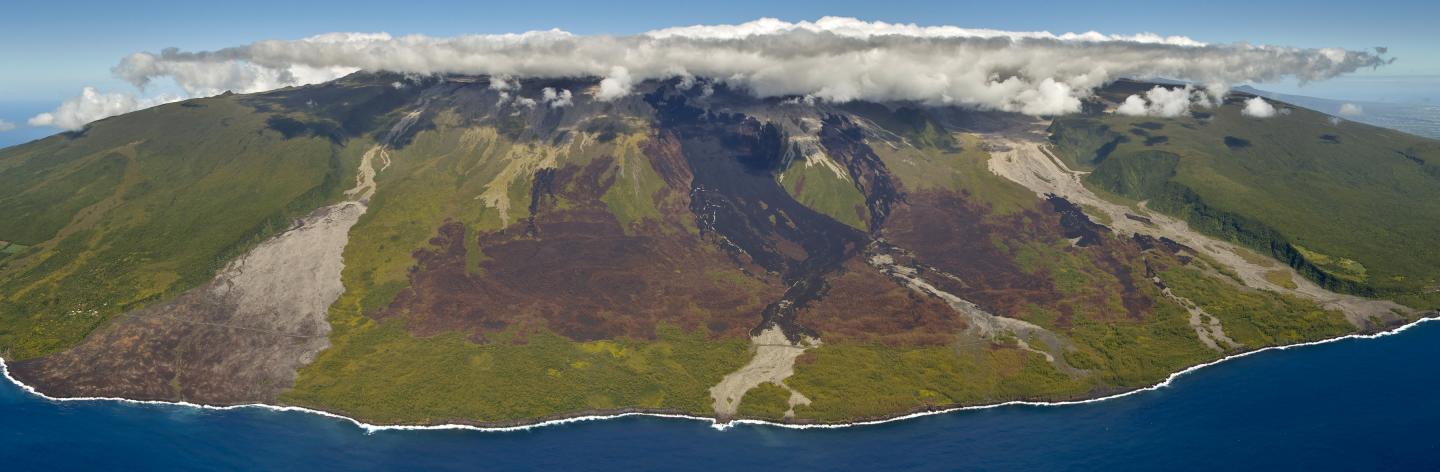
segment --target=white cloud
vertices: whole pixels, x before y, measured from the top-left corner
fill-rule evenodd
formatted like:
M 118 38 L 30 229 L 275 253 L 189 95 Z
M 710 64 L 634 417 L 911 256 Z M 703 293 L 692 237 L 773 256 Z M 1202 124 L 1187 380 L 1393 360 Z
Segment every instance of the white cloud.
M 519 81 L 506 76 L 496 76 L 491 78 L 489 85 L 490 89 L 504 92 L 505 91 L 516 90 L 520 88 Z
M 0 132 L 3 132 L 13 130 L 17 127 L 14 123 L 4 120 L 0 120 Z
M 801 105 L 812 106 L 819 102 L 819 99 L 813 96 L 808 95 L 801 97 L 794 97 L 786 99 L 780 102 L 781 105 Z
M 1205 100 L 1196 100 L 1194 104 L 1206 108 L 1210 108 L 1224 104 L 1224 99 L 1230 89 L 1225 83 L 1212 83 L 1206 85 L 1203 90 L 1205 96 Z
M 165 59 L 174 54 L 183 54 L 171 48 L 162 51 L 160 55 L 148 53 L 135 53 L 126 57 L 116 66 L 111 69 L 113 74 L 129 81 L 136 86 L 142 88 L 158 77 L 170 77 L 191 97 L 213 96 L 229 91 L 240 93 L 260 92 L 290 86 L 320 83 L 332 80 L 360 70 L 356 67 L 333 65 L 314 66 L 305 64 L 266 65 L 240 60 L 219 60 L 209 55 L 213 60 L 191 61 L 174 61 Z
M 1164 117 L 1176 117 L 1188 112 L 1192 97 L 1192 88 L 1188 85 L 1182 88 L 1171 88 L 1157 87 L 1146 93 L 1151 105 L 1152 114 Z
M 1141 116 L 1176 117 L 1188 113 L 1192 105 L 1207 107 L 1211 106 L 1209 95 L 1204 91 L 1195 89 L 1188 84 L 1183 87 L 1168 88 L 1161 86 L 1157 86 L 1145 92 L 1144 97 L 1137 95 L 1130 95 L 1114 112 L 1124 115 Z
M 1077 92 L 1069 85 L 1051 78 L 1045 78 L 1032 89 L 1026 88 L 1025 84 L 1020 85 L 1021 90 L 1014 95 L 1013 102 L 1019 105 L 1018 110 L 1012 105 L 1008 107 L 1010 111 L 1016 111 L 1032 115 L 1056 115 L 1074 112 L 1080 110 L 1080 100 L 1077 96 Z
M 1137 116 L 1143 116 L 1148 114 L 1147 102 L 1138 95 L 1132 95 L 1128 96 L 1124 102 L 1116 109 L 1116 113 L 1124 115 Z
M 686 74 L 681 74 L 680 79 L 676 86 L 677 89 L 682 90 L 688 90 L 694 87 L 697 81 L 697 80 L 694 76 Z
M 568 106 L 572 104 L 572 92 L 567 89 L 558 90 L 546 86 L 542 91 L 542 102 L 546 103 L 552 108 L 558 108 Z
M 1276 115 L 1276 109 L 1263 98 L 1258 96 L 1246 100 L 1242 113 L 1244 115 L 1259 118 L 1268 118 Z
M 825 17 L 813 22 L 789 22 L 768 18 L 735 25 L 703 25 L 668 28 L 630 36 L 580 35 L 554 30 L 509 34 L 442 37 L 352 33 L 331 33 L 295 40 L 270 40 L 211 51 L 187 52 L 174 49 L 130 54 L 111 70 L 141 89 L 156 80 L 171 79 L 191 97 L 214 95 L 228 90 L 243 93 L 327 81 L 360 70 L 416 74 L 459 73 L 497 76 L 490 87 L 513 94 L 514 78 L 600 77 L 597 100 L 614 100 L 630 94 L 635 85 L 646 80 L 680 77 L 689 85 L 703 79 L 703 90 L 713 90 L 712 83 L 723 83 L 759 96 L 810 96 L 830 102 L 858 100 L 911 100 L 933 105 L 955 105 L 1042 115 L 1076 112 L 1094 89 L 1120 77 L 1164 77 L 1206 84 L 1212 94 L 1223 93 L 1227 84 L 1270 81 L 1286 78 L 1314 81 L 1388 63 L 1375 52 L 1242 44 L 1211 45 L 1180 36 L 1031 32 L 868 22 L 852 18 Z M 1147 106 L 1147 113 L 1172 113 L 1181 106 L 1175 97 L 1154 97 Z
M 54 110 L 36 115 L 28 120 L 30 126 L 49 126 L 67 130 L 76 130 L 93 121 L 179 100 L 182 98 L 167 95 L 138 98 L 128 93 L 102 93 L 91 87 L 85 87 L 79 95 L 64 102 Z
M 1348 116 L 1361 115 L 1364 113 L 1363 108 L 1359 105 L 1351 103 L 1343 103 L 1339 109 L 1339 114 Z
M 497 106 L 502 106 L 512 101 L 512 96 L 509 91 L 518 91 L 520 88 L 519 80 L 506 76 L 497 76 L 491 77 L 488 89 L 499 91 L 498 95 Z M 533 107 L 535 104 L 535 100 L 521 97 L 515 100 L 518 105 L 526 107 Z
M 1097 32 L 1053 34 L 1049 32 L 1015 32 L 987 29 L 964 28 L 955 26 L 920 26 L 913 24 L 894 24 L 883 22 L 868 22 L 854 18 L 836 17 L 824 17 L 814 22 L 804 21 L 793 23 L 771 18 L 765 18 L 737 25 L 700 25 L 669 28 L 648 32 L 643 35 L 658 39 L 677 38 L 692 38 L 726 40 L 743 39 L 755 36 L 767 36 L 800 32 L 833 34 L 837 36 L 860 39 L 868 39 L 880 36 L 899 36 L 921 38 L 957 38 L 1022 40 L 1027 39 L 1046 39 L 1083 42 L 1125 41 L 1146 44 L 1162 44 L 1184 46 L 1204 46 L 1205 44 L 1183 36 L 1162 36 L 1151 33 L 1142 33 L 1134 35 L 1105 35 Z
M 601 80 L 596 98 L 602 101 L 610 101 L 628 94 L 632 85 L 632 79 L 626 67 L 616 66 L 610 69 L 608 76 Z

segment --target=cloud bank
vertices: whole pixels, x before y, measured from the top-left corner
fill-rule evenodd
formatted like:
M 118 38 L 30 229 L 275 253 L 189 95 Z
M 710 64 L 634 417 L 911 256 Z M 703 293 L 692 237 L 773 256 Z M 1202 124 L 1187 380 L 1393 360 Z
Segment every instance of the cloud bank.
M 68 130 L 80 129 L 87 123 L 100 119 L 179 100 L 183 98 L 166 95 L 144 98 L 137 98 L 131 94 L 119 93 L 102 93 L 91 87 L 85 87 L 79 96 L 67 100 L 53 111 L 39 114 L 29 119 L 28 124 L 32 126 L 50 126 Z
M 15 129 L 17 127 L 14 123 L 4 120 L 0 120 L 0 132 L 10 131 Z
M 1347 116 L 1364 115 L 1363 108 L 1359 105 L 1352 103 L 1343 103 L 1339 109 L 1339 114 Z
M 1286 78 L 1313 81 L 1387 63 L 1378 52 L 1296 48 L 1245 44 L 1212 45 L 1179 36 L 1025 32 L 860 21 L 852 18 L 826 17 L 811 23 L 763 19 L 741 24 L 676 27 L 629 36 L 583 36 L 555 30 L 510 34 L 443 37 L 350 33 L 332 33 L 296 40 L 269 40 L 220 50 L 140 52 L 125 57 L 111 71 L 141 89 L 156 80 L 171 79 L 193 97 L 229 91 L 248 92 L 326 81 L 359 69 L 419 74 L 453 73 L 524 77 L 600 77 L 600 85 L 593 93 L 598 100 L 612 100 L 629 94 L 634 84 L 651 79 L 706 77 L 763 96 L 806 96 L 837 102 L 856 100 L 911 100 L 933 105 L 955 105 L 1039 115 L 1074 113 L 1093 89 L 1121 77 L 1165 77 L 1215 86 Z

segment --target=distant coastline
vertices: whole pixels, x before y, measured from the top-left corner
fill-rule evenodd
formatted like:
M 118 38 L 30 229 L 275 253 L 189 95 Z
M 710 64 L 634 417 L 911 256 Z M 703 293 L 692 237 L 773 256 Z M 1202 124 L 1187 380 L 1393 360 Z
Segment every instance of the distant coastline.
M 1167 387 L 1175 380 L 1193 372 L 1229 361 L 1265 352 L 1307 347 L 1349 340 L 1368 340 L 1401 333 L 1411 328 L 1427 322 L 1440 320 L 1440 312 L 1431 311 L 1410 322 L 1375 333 L 1357 333 L 1321 340 L 1262 348 L 1231 355 L 1189 367 L 1171 374 L 1161 381 L 1152 385 L 1087 399 L 1054 402 L 1017 400 L 988 404 L 927 409 L 892 416 L 835 423 L 786 423 L 754 419 L 734 419 L 723 421 L 716 418 L 661 410 L 617 410 L 613 412 L 581 412 L 568 416 L 502 423 L 446 423 L 431 425 L 394 425 L 374 424 L 338 413 L 303 407 L 256 403 L 219 406 L 182 402 L 143 400 L 114 397 L 78 397 L 66 398 L 52 397 L 13 377 L 5 360 L 0 357 L 0 371 L 8 381 L 30 394 L 52 402 L 114 402 L 141 405 L 167 405 L 219 411 L 253 408 L 279 412 L 300 412 L 347 421 L 369 434 L 381 431 L 460 430 L 487 432 L 525 431 L 551 426 L 638 416 L 708 422 L 713 429 L 725 430 L 737 425 L 771 426 L 792 429 L 834 429 L 876 425 L 941 414 L 1015 406 L 1059 407 L 1094 403 L 1126 397 Z
M 1395 130 L 1432 139 L 1440 139 L 1440 104 L 1421 101 L 1389 101 L 1383 102 L 1359 100 L 1351 101 L 1281 93 L 1241 86 L 1238 90 L 1256 94 L 1348 120 Z M 1345 113 L 1345 105 L 1355 106 L 1355 112 Z

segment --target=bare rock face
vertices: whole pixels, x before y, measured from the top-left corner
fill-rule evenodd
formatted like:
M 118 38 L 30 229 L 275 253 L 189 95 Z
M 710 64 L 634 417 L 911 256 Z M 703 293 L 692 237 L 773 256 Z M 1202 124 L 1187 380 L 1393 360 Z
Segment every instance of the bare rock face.
M 342 254 L 349 230 L 366 210 L 364 203 L 350 201 L 318 209 L 300 220 L 293 228 L 268 240 L 230 264 L 208 284 L 189 291 L 168 302 L 131 312 L 98 330 L 76 348 L 47 357 L 16 363 L 11 369 L 14 376 L 48 395 L 66 397 L 118 397 L 149 400 L 186 401 L 210 404 L 230 404 L 273 401 L 278 393 L 294 384 L 296 371 L 329 345 L 327 309 L 345 290 L 341 284 Z

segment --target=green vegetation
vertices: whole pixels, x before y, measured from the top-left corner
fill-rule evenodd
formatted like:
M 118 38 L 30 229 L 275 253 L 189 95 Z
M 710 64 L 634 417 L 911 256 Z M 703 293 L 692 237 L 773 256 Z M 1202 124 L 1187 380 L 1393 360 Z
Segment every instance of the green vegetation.
M 1097 207 L 1087 204 L 1080 204 L 1086 216 L 1090 218 L 1097 223 L 1108 227 L 1113 225 L 1114 221 L 1108 212 L 1104 211 Z
M 808 163 L 803 159 L 795 159 L 780 177 L 781 184 L 793 198 L 803 204 L 838 221 L 865 231 L 869 219 L 865 198 L 848 176 L 843 177 L 825 165 Z
M 1368 277 L 1366 268 L 1358 262 L 1349 259 L 1327 255 L 1296 245 L 1291 246 L 1308 262 L 1312 264 L 1317 268 L 1327 273 L 1340 278 L 1356 282 L 1364 282 Z
M 1026 273 L 1048 277 L 1061 298 L 1043 306 L 1033 303 L 1019 313 L 1008 313 L 1062 334 L 1073 344 L 1062 355 L 1067 363 L 1092 374 L 1073 378 L 1058 371 L 1036 354 L 973 340 L 949 347 L 915 347 L 828 343 L 802 358 L 788 384 L 815 401 L 809 406 L 796 409 L 801 418 L 832 420 L 870 416 L 931 406 L 990 403 L 1014 398 L 1059 399 L 1078 397 L 1097 389 L 1130 388 L 1156 383 L 1177 370 L 1220 357 L 1200 343 L 1183 308 L 1164 299 L 1151 282 L 1143 278 L 1145 267 L 1141 260 L 1105 247 L 1077 248 L 1062 238 L 1047 241 L 1020 237 L 1026 230 L 1012 229 L 990 240 Z M 1035 208 L 1039 201 L 1031 192 L 988 171 L 986 161 L 990 158 L 973 135 L 958 135 L 963 152 L 872 146 L 907 188 L 954 190 L 996 209 L 985 220 L 1001 229 L 1026 220 L 1020 210 Z M 1329 335 L 1334 328 L 1330 312 L 1316 317 L 1292 300 L 1273 301 L 1263 296 L 1242 297 L 1242 288 L 1214 275 L 1192 281 L 1218 298 L 1240 298 L 1271 310 L 1248 313 L 1254 332 L 1273 340 L 1297 336 L 1315 339 Z M 1123 298 L 1128 284 L 1153 303 L 1145 312 L 1132 314 Z M 1115 173 L 1138 187 L 1153 174 L 1138 170 Z M 1176 162 L 1175 157 L 1153 152 L 1133 158 Z M 1223 310 L 1229 319 L 1241 316 L 1237 310 Z M 1057 306 L 1069 310 L 1062 318 Z
M 1297 288 L 1297 285 L 1294 281 L 1289 272 L 1282 270 L 1273 270 L 1265 273 L 1264 278 L 1268 281 L 1284 288 L 1291 289 Z
M 1144 266 L 1138 259 L 1127 262 L 1129 273 L 1102 269 L 1100 262 L 1104 256 L 1097 248 L 1074 249 L 1064 239 L 1050 244 L 1009 242 L 1013 256 L 1028 272 L 1050 274 L 1062 298 L 1052 306 L 1069 308 L 1070 314 L 1066 323 L 1061 323 L 1056 311 L 1031 304 L 1022 318 L 1063 334 L 1074 344 L 1063 356 L 1074 367 L 1095 372 L 1100 385 L 1123 387 L 1143 386 L 1156 382 L 1178 369 L 1214 358 L 1216 354 L 1203 348 L 1187 321 L 1188 314 L 1179 306 L 1164 300 L 1154 285 L 1143 278 Z M 1127 286 L 1134 286 L 1140 296 L 1154 301 L 1145 313 L 1132 313 L 1123 296 L 1127 293 Z
M 1161 276 L 1176 294 L 1189 299 L 1220 320 L 1227 335 L 1235 341 L 1252 348 L 1314 340 L 1346 334 L 1354 329 L 1341 312 L 1325 310 L 1313 303 L 1267 291 L 1242 289 L 1218 280 L 1192 268 L 1174 268 L 1163 272 Z
M 745 393 L 741 401 L 737 412 L 738 416 L 748 418 L 757 418 L 773 420 L 783 419 L 785 414 L 790 408 L 789 403 L 790 391 L 784 387 L 773 383 L 767 382 L 753 388 Z
M 797 363 L 795 374 L 787 380 L 788 384 L 812 400 L 810 405 L 796 407 L 797 417 L 825 421 L 842 421 L 890 415 L 931 406 L 990 403 L 1020 398 L 1033 399 L 1057 399 L 1071 398 L 1089 391 L 1093 384 L 1088 380 L 1071 378 L 1055 370 L 1042 356 L 1013 348 L 992 348 L 985 344 L 976 345 L 900 348 L 868 344 L 825 344 L 806 353 Z
M 1401 297 L 1424 309 L 1440 304 L 1440 248 L 1424 242 L 1440 240 L 1440 174 L 1440 144 L 1423 138 L 1351 122 L 1331 123 L 1325 115 L 1297 108 L 1267 120 L 1241 116 L 1238 105 L 1228 104 L 1204 118 L 1188 117 L 1166 119 L 1113 115 L 1061 118 L 1053 123 L 1057 154 L 1078 167 L 1095 169 L 1086 180 L 1095 187 L 1136 200 L 1147 200 L 1153 209 L 1185 219 L 1196 228 L 1290 263 L 1303 275 L 1328 288 L 1365 295 Z
M 980 137 L 968 134 L 957 134 L 954 138 L 955 145 L 949 148 L 931 147 L 892 146 L 876 143 L 871 147 L 905 188 L 910 191 L 937 189 L 960 192 L 969 199 L 987 204 L 995 214 L 1006 215 L 1032 208 L 1038 203 L 1036 196 L 1025 188 L 995 175 L 988 168 L 989 153 L 983 150 Z
M 1104 322 L 1086 319 L 1077 321 L 1069 333 L 1076 344 L 1076 349 L 1065 354 L 1066 359 L 1078 368 L 1095 371 L 1106 385 L 1132 388 L 1152 384 L 1185 367 L 1215 359 L 1219 354 L 1204 348 L 1187 322 L 1188 313 L 1175 304 L 1159 302 L 1155 305 L 1153 313 L 1144 320 L 1116 320 Z
M 396 294 L 408 285 L 407 271 L 414 264 L 413 251 L 426 245 L 448 217 L 474 228 L 497 228 L 503 225 L 501 211 L 478 200 L 493 181 L 508 208 L 507 223 L 522 217 L 528 204 L 532 170 L 528 172 L 511 172 L 511 180 L 494 180 L 507 166 L 525 162 L 536 164 L 541 155 L 523 147 L 517 149 L 492 129 L 452 128 L 444 125 L 454 118 L 443 114 L 435 120 L 440 123 L 440 129 L 418 133 L 408 146 L 390 151 L 390 167 L 376 176 L 378 190 L 371 199 L 369 208 L 352 230 L 344 255 L 346 265 L 341 277 L 347 290 L 331 311 L 342 310 L 355 314 L 376 312 L 385 307 Z M 478 250 L 472 267 L 478 267 Z
M 3 261 L 8 258 L 20 255 L 20 254 L 24 253 L 28 246 L 4 241 L 0 241 L 0 270 L 3 270 Z
M 11 189 L 0 200 L 0 205 L 7 209 L 7 218 L 12 218 L 14 222 L 27 222 L 5 229 L 5 236 L 19 242 L 34 245 L 48 240 L 69 223 L 72 217 L 82 209 L 88 207 L 113 194 L 125 174 L 125 168 L 134 155 L 133 147 L 127 146 L 116 150 L 104 151 L 88 156 L 65 156 L 75 159 L 69 163 L 59 159 L 30 158 L 0 174 L 0 187 Z
M 709 388 L 749 359 L 748 343 L 743 340 L 714 341 L 668 328 L 659 329 L 658 340 L 646 342 L 621 340 L 578 343 L 544 331 L 503 333 L 492 344 L 474 344 L 455 333 L 422 339 L 412 337 L 397 321 L 379 322 L 364 318 L 337 320 L 333 346 L 300 373 L 296 387 L 280 398 L 286 403 L 314 407 L 389 423 L 429 423 L 458 420 L 496 422 L 532 419 L 565 413 L 635 407 L 681 411 L 696 414 L 710 413 Z
M 886 105 L 869 102 L 854 101 L 844 105 L 845 109 L 868 120 L 901 139 L 909 146 L 922 149 L 933 148 L 949 151 L 959 150 L 953 136 L 931 115 L 929 110 L 919 107 L 901 106 L 892 110 Z
M 1063 296 L 1055 305 L 1069 306 L 1076 316 L 1101 320 L 1123 317 L 1127 311 L 1122 298 L 1125 292 L 1124 283 L 1136 284 L 1133 269 L 1129 281 L 1121 281 L 1120 277 L 1100 267 L 1095 261 L 1096 251 L 1072 250 L 1069 240 L 1060 239 L 1045 242 L 1015 239 L 991 241 L 1006 251 L 1025 273 L 1050 276 L 1055 289 Z M 1038 322 L 1046 326 L 1059 327 L 1052 324 L 1056 313 L 1036 309 L 1028 313 L 1027 319 Z
M 357 153 L 326 138 L 299 136 L 288 139 L 266 124 L 276 114 L 260 112 L 233 95 L 166 105 L 91 124 L 83 131 L 63 134 L 0 151 L 0 239 L 34 248 L 22 254 L 7 248 L 0 271 L 0 350 L 9 358 L 31 358 L 71 346 L 112 315 L 173 295 L 207 281 L 222 265 L 257 242 L 288 227 L 291 220 L 337 198 L 352 175 Z
M 1250 250 L 1241 247 L 1237 247 L 1235 253 L 1247 262 L 1264 267 L 1274 267 L 1278 265 L 1278 262 L 1274 259 L 1260 255 Z
M 1143 200 L 1145 196 L 1159 193 L 1163 187 L 1175 174 L 1180 157 L 1172 153 L 1161 151 L 1142 151 L 1138 152 L 1118 154 L 1100 163 L 1087 181 L 1119 195 Z
M 1050 129 L 1053 153 L 1072 169 L 1081 170 L 1090 170 L 1102 162 L 1121 144 L 1130 141 L 1127 136 L 1113 130 L 1111 125 L 1095 120 L 1084 120 L 1063 119 L 1055 121 Z
M 1016 256 L 1035 264 L 1030 270 L 1054 272 L 1060 290 L 1079 300 L 1108 297 L 1108 303 L 1086 306 L 1077 303 L 1068 328 L 1057 327 L 1054 313 L 1035 307 L 1023 318 L 1062 332 L 1073 343 L 1062 356 L 1071 366 L 1091 372 L 1087 375 L 1072 377 L 1059 372 L 1038 355 L 1013 348 L 972 340 L 949 346 L 913 347 L 833 342 L 814 349 L 801 358 L 787 383 L 812 400 L 812 405 L 795 408 L 800 418 L 833 421 L 879 416 L 929 407 L 984 404 L 1014 399 L 1061 400 L 1083 396 L 1098 389 L 1131 388 L 1150 385 L 1183 368 L 1216 359 L 1221 355 L 1204 347 L 1188 323 L 1188 314 L 1182 307 L 1162 299 L 1150 284 L 1141 285 L 1152 300 L 1158 300 L 1143 319 L 1126 318 L 1118 298 L 1118 282 L 1101 275 L 1085 253 L 1032 244 L 1017 252 L 1037 252 L 1037 256 Z M 1315 304 L 1272 293 L 1247 289 L 1191 267 L 1177 266 L 1160 274 L 1178 295 L 1188 297 L 1222 320 L 1228 335 L 1250 348 L 1320 339 L 1345 334 L 1353 329 L 1339 313 L 1321 310 Z M 754 416 L 773 415 L 780 404 L 773 397 Z M 761 394 L 769 398 L 784 391 Z
M 621 225 L 628 233 L 632 225 L 645 219 L 660 219 L 660 214 L 655 203 L 655 195 L 665 184 L 651 167 L 639 145 L 648 137 L 643 132 L 618 136 L 614 152 L 616 163 L 613 172 L 614 182 L 602 197 L 602 201 L 607 205 L 611 213 L 615 215 Z
M 342 278 L 347 289 L 336 307 L 356 314 L 378 312 L 407 284 L 408 269 L 414 264 L 413 251 L 426 245 L 447 218 L 477 230 L 497 230 L 525 217 L 534 172 L 548 166 L 585 164 L 600 156 L 635 156 L 636 138 L 626 135 L 604 143 L 551 146 L 534 143 L 517 143 L 499 134 L 495 128 L 462 126 L 454 113 L 442 112 L 435 119 L 436 128 L 418 133 L 407 146 L 389 151 L 390 166 L 376 176 L 378 187 L 367 212 L 354 227 L 344 253 L 346 265 Z M 654 211 L 654 203 L 643 196 L 658 178 L 645 166 L 631 165 L 638 179 L 621 178 L 617 169 L 615 183 L 606 196 L 616 196 L 606 204 L 634 211 L 617 213 L 617 218 L 640 217 Z M 467 261 L 475 271 L 483 253 L 475 246 L 474 258 Z

